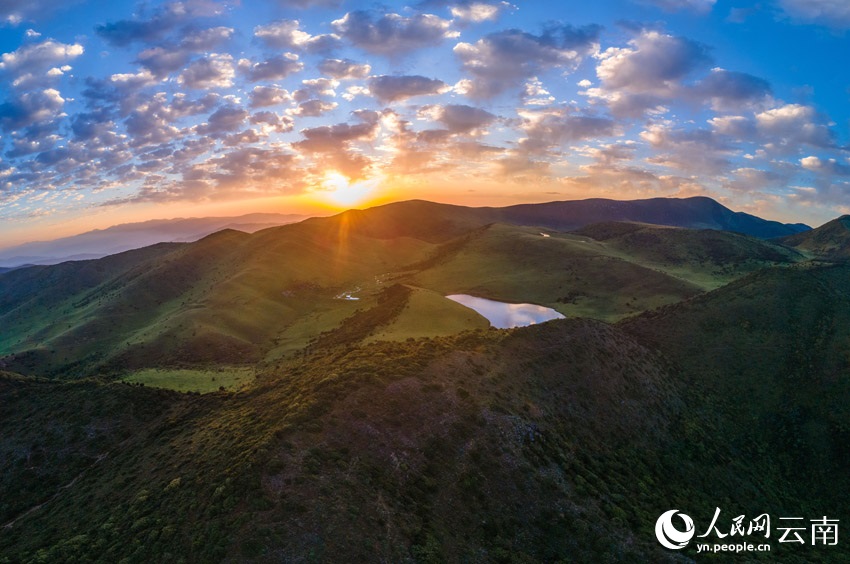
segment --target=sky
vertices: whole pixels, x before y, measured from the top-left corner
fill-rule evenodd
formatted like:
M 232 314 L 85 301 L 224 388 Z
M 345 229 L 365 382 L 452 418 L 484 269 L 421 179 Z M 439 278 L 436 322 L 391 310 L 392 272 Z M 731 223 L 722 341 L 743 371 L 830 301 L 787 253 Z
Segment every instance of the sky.
M 495 205 L 600 197 L 619 199 L 709 196 L 737 211 L 816 226 L 850 210 L 850 35 L 850 2 L 843 0 L 626 0 L 564 1 L 430 0 L 380 3 L 351 0 L 188 0 L 178 1 L 0 0 L 0 247 L 63 236 L 125 222 L 159 218 L 239 215 L 252 212 L 316 213 L 415 198 L 467 205 Z

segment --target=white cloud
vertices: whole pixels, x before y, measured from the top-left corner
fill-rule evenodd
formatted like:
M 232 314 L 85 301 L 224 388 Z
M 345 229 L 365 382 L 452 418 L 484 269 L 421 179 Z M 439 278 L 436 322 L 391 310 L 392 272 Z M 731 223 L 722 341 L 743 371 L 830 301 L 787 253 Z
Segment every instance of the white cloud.
M 252 108 L 266 107 L 285 104 L 292 101 L 292 97 L 287 90 L 274 86 L 255 86 L 250 95 L 251 100 L 250 104 Z
M 40 91 L 26 92 L 0 105 L 0 126 L 3 130 L 10 131 L 40 123 L 50 122 L 58 116 L 66 101 L 57 89 L 48 88 Z
M 657 7 L 667 12 L 688 11 L 705 14 L 711 11 L 717 0 L 636 0 L 637 3 Z
M 264 61 L 259 62 L 255 62 L 245 59 L 240 59 L 238 63 L 238 69 L 248 80 L 252 82 L 281 80 L 292 74 L 299 72 L 305 67 L 298 59 L 298 56 L 291 53 L 284 53 L 286 54 L 272 57 Z
M 707 121 L 717 134 L 729 136 L 741 140 L 751 139 L 756 133 L 755 123 L 749 118 L 742 116 L 718 116 Z
M 802 144 L 823 147 L 828 147 L 834 144 L 833 136 L 823 117 L 819 115 L 814 107 L 798 104 L 786 104 L 786 105 L 761 112 L 755 116 L 756 127 L 767 139 L 770 145 L 795 150 Z
M 450 12 L 454 18 L 464 22 L 479 23 L 485 21 L 492 21 L 497 19 L 502 12 L 511 6 L 506 2 L 495 3 L 475 2 L 451 6 Z
M 673 36 L 654 31 L 645 31 L 638 37 L 630 41 L 631 48 L 610 48 L 601 54 L 601 61 L 597 68 L 597 76 L 610 88 L 617 89 L 621 88 L 639 92 L 668 92 L 677 85 L 679 80 L 704 64 L 708 61 L 707 49 L 703 46 L 687 39 Z
M 62 2 L 58 2 L 54 0 L 2 0 L 0 3 L 0 22 L 4 22 L 11 25 L 18 25 L 25 20 L 43 19 L 59 10 L 66 9 L 78 3 L 81 0 L 67 0 Z
M 487 35 L 473 44 L 462 42 L 454 46 L 454 52 L 461 62 L 464 70 L 472 75 L 472 79 L 464 82 L 462 88 L 467 95 L 476 98 L 489 98 L 509 89 L 518 87 L 526 80 L 548 69 L 557 68 L 567 71 L 574 69 L 585 55 L 592 53 L 598 48 L 598 36 L 601 28 L 594 26 L 575 28 L 571 26 L 553 27 L 543 35 L 538 36 L 517 30 L 508 30 Z
M 408 18 L 392 12 L 375 17 L 368 11 L 354 11 L 331 23 L 335 31 L 354 45 L 370 53 L 392 57 L 400 56 L 425 47 L 437 45 L 447 38 L 458 37 L 458 32 L 451 29 L 451 22 L 431 14 L 417 14 Z
M 427 106 L 419 110 L 419 115 L 443 124 L 450 133 L 472 133 L 480 131 L 495 120 L 496 116 L 482 109 L 465 105 L 451 104 L 447 105 L 439 105 Z
M 700 101 L 709 101 L 713 109 L 720 111 L 739 111 L 746 106 L 767 102 L 771 89 L 768 82 L 752 75 L 715 68 L 709 75 L 690 88 L 689 95 Z
M 312 53 L 328 53 L 340 46 L 340 37 L 335 34 L 312 35 L 300 29 L 300 22 L 296 20 L 283 20 L 256 27 L 253 34 L 269 47 L 286 50 L 301 51 Z
M 780 7 L 794 20 L 806 23 L 813 23 L 836 28 L 845 28 L 850 27 L 850 3 L 845 0 L 779 0 Z
M 332 78 L 341 80 L 346 79 L 363 79 L 368 77 L 371 71 L 371 66 L 368 64 L 360 64 L 348 59 L 326 59 L 319 64 L 319 71 Z
M 339 106 L 336 102 L 327 102 L 316 99 L 301 102 L 296 108 L 286 111 L 290 115 L 295 115 L 305 117 L 318 117 L 335 109 Z
M 235 76 L 235 71 L 232 61 L 232 56 L 228 54 L 212 54 L 192 62 L 180 75 L 177 80 L 179 84 L 194 89 L 227 88 L 233 86 L 233 80 Z
M 581 114 L 567 108 L 555 108 L 543 110 L 531 110 L 523 109 L 518 112 L 522 122 L 520 127 L 527 137 L 520 140 L 519 145 L 522 150 L 534 153 L 545 153 L 572 143 L 582 140 L 614 136 L 619 134 L 618 127 L 614 121 L 608 118 Z
M 611 47 L 601 54 L 596 73 L 601 82 L 601 87 L 588 89 L 585 93 L 590 97 L 605 101 L 615 115 L 638 116 L 682 94 L 683 80 L 699 69 L 707 67 L 710 60 L 706 46 L 682 37 L 677 37 L 652 30 L 644 31 L 629 42 L 629 47 Z
M 788 177 L 775 171 L 748 167 L 742 167 L 731 171 L 730 177 L 724 184 L 725 187 L 735 192 L 744 193 L 751 193 L 760 192 L 768 189 L 782 186 L 787 183 Z
M 248 112 L 239 106 L 229 105 L 224 105 L 211 114 L 206 122 L 197 128 L 198 133 L 205 135 L 219 136 L 224 133 L 233 132 L 239 130 L 249 116 Z
M 293 92 L 293 98 L 298 102 L 303 102 L 307 100 L 324 96 L 329 97 L 336 97 L 336 88 L 340 85 L 337 80 L 325 78 L 312 79 L 302 80 L 302 87 Z
M 23 70 L 29 72 L 55 66 L 56 64 L 76 58 L 84 53 L 84 48 L 80 43 L 66 44 L 49 39 L 42 42 L 22 46 L 13 52 L 5 53 L 0 56 L 0 71 L 11 73 Z
M 394 102 L 417 96 L 440 94 L 449 91 L 450 87 L 443 82 L 439 80 L 416 75 L 407 76 L 374 76 L 369 81 L 369 88 L 372 94 L 381 102 Z
M 805 169 L 809 171 L 827 175 L 838 176 L 850 176 L 850 165 L 840 163 L 835 158 L 823 159 L 816 156 L 808 156 L 800 159 L 800 165 Z
M 714 131 L 701 129 L 677 129 L 666 123 L 655 123 L 648 126 L 639 136 L 657 152 L 654 156 L 648 158 L 647 162 L 689 173 L 697 173 L 713 176 L 725 173 L 731 166 L 731 157 L 735 152 L 735 147 L 725 138 L 716 136 Z
M 542 82 L 536 77 L 532 77 L 525 85 L 522 95 L 522 99 L 526 105 L 537 106 L 545 106 L 551 104 L 555 101 L 555 97 L 544 87 Z

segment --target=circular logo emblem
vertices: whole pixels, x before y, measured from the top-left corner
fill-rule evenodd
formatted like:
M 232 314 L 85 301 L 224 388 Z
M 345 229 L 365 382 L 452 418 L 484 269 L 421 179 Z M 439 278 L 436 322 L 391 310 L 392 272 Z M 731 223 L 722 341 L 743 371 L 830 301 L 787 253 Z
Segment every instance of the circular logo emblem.
M 675 509 L 666 512 L 661 515 L 656 522 L 655 531 L 659 543 L 666 548 L 674 550 L 685 548 L 695 534 L 695 530 L 693 520 L 687 515 L 679 512 Z M 684 524 L 684 530 L 680 530 L 675 527 L 673 523 L 673 517 L 678 514 Z

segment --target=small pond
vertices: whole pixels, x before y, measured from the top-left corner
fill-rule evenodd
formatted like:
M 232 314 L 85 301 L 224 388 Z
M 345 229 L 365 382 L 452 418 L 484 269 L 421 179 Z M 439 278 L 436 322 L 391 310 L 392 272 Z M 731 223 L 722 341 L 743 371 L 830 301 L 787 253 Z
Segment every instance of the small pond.
M 524 303 L 516 304 L 505 303 L 463 294 L 447 295 L 446 297 L 464 306 L 474 310 L 488 320 L 492 326 L 501 329 L 526 326 L 555 319 L 563 319 L 564 315 L 552 309 L 537 305 Z

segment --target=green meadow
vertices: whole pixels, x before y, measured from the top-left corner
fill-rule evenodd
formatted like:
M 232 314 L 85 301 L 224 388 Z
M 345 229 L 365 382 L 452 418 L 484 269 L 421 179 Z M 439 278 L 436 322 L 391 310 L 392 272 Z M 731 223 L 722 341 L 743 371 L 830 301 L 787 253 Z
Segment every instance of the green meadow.
M 255 370 L 250 367 L 222 367 L 208 370 L 192 369 L 147 369 L 134 372 L 122 378 L 124 382 L 184 392 L 194 392 L 205 393 L 215 391 L 234 391 L 252 383 L 255 378 Z

